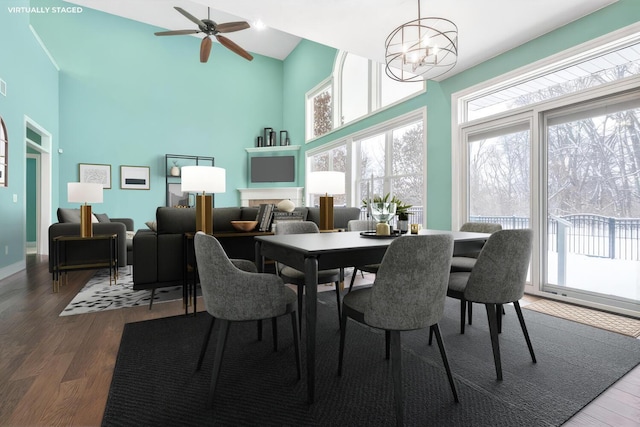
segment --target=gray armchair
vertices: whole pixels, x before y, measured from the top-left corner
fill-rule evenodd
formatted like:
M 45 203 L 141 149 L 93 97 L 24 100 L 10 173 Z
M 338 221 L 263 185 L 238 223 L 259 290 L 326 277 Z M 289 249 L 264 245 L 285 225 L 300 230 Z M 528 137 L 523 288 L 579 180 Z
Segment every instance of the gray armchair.
M 252 270 L 247 261 L 230 261 L 216 237 L 199 232 L 195 235 L 194 243 L 202 293 L 206 310 L 212 317 L 211 322 L 203 343 L 197 368 L 200 369 L 213 327 L 215 318 L 221 323 L 215 353 L 213 370 L 210 388 L 210 401 L 212 405 L 225 348 L 230 322 L 248 321 L 275 318 L 290 313 L 294 342 L 298 380 L 301 375 L 301 364 L 296 309 L 296 297 L 293 291 L 284 285 L 283 280 L 273 274 L 244 271 L 243 269 Z
M 385 330 L 387 345 L 387 357 L 391 357 L 391 369 L 393 377 L 396 420 L 398 425 L 403 425 L 404 408 L 401 363 L 401 331 L 429 328 L 436 336 L 442 358 L 454 399 L 458 403 L 458 398 L 438 323 L 443 314 L 448 279 L 453 248 L 453 236 L 442 234 L 399 237 L 391 243 L 384 256 L 372 288 L 357 289 L 344 296 L 343 304 L 338 374 L 342 375 L 343 360 L 347 321 L 348 317 L 372 327 Z
M 298 312 L 300 326 L 302 323 L 303 293 L 303 288 L 305 284 L 304 272 L 282 264 L 278 264 L 276 268 L 278 275 L 287 283 L 297 285 Z M 277 223 L 276 234 L 294 234 L 319 233 L 319 228 L 314 222 L 308 221 L 290 221 Z M 322 270 L 318 271 L 318 284 L 335 282 L 336 295 L 338 310 L 338 323 L 340 323 L 340 312 L 341 308 L 340 295 L 340 283 L 343 279 L 343 270 L 339 269 L 332 269 L 328 270 Z
M 502 374 L 498 335 L 501 328 L 503 304 L 513 303 L 533 362 L 536 363 L 536 359 L 519 303 L 524 294 L 524 290 L 531 253 L 532 232 L 529 228 L 522 230 L 504 230 L 495 232 L 487 241 L 482 250 L 472 271 L 468 272 L 455 272 L 450 274 L 447 296 L 471 302 L 484 304 L 486 308 L 497 376 L 498 380 L 502 380 Z
M 451 265 L 451 272 L 470 272 L 475 265 L 478 256 L 482 248 L 481 245 L 476 252 L 467 253 L 462 255 L 453 257 Z M 461 226 L 460 231 L 467 232 L 489 233 L 493 233 L 502 229 L 502 225 L 495 223 L 467 222 Z M 467 304 L 466 300 L 460 299 L 461 334 L 464 334 L 466 320 L 465 319 L 465 313 L 468 313 L 468 324 L 472 325 L 472 316 L 473 312 L 472 307 L 472 303 Z

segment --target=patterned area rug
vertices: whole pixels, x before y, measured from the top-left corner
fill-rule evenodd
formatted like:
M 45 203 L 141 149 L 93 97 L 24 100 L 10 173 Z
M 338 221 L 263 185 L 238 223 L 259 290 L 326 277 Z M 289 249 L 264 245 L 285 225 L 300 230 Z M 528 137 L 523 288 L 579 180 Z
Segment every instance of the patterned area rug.
M 563 303 L 551 300 L 543 299 L 521 307 L 531 310 L 588 325 L 636 338 L 640 337 L 640 320 L 612 314 L 579 306 Z
M 151 290 L 133 291 L 133 271 L 128 267 L 119 268 L 117 284 L 109 285 L 109 269 L 98 270 L 94 275 L 60 314 L 60 316 L 65 316 L 89 313 L 122 308 L 141 306 L 148 306 L 151 298 Z M 182 286 L 155 289 L 154 304 L 182 299 Z

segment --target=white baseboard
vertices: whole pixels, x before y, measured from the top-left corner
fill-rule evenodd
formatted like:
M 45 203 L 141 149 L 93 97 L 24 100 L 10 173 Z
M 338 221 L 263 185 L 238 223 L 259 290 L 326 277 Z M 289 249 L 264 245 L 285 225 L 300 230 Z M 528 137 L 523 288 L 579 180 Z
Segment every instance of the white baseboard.
M 0 269 L 0 280 L 4 279 L 12 275 L 25 269 L 26 269 L 26 262 L 23 258 L 23 260 L 8 266 Z

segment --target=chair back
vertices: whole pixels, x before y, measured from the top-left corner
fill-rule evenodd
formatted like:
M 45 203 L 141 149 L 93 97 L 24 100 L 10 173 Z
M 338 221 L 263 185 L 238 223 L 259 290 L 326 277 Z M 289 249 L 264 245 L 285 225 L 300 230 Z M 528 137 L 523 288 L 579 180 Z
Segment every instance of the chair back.
M 517 301 L 524 295 L 524 289 L 530 260 L 533 234 L 531 229 L 521 229 L 519 230 L 503 230 L 493 233 L 488 239 L 479 255 L 474 267 L 470 274 L 464 294 L 465 299 L 472 302 L 502 304 Z
M 443 313 L 453 249 L 453 237 L 447 233 L 440 235 L 413 235 L 396 238 L 389 246 L 384 256 L 374 282 L 368 307 L 364 312 L 365 323 L 375 327 L 388 330 L 410 330 L 428 327 L 438 322 Z
M 255 320 L 275 317 L 285 313 L 286 309 L 285 285 L 280 278 L 273 274 L 247 272 L 239 269 L 231 262 L 217 239 L 212 236 L 199 232 L 195 234 L 194 243 L 199 276 L 205 306 L 208 313 L 217 318 L 234 321 Z
M 319 228 L 314 222 L 310 221 L 282 221 L 277 223 L 276 230 L 275 234 L 279 235 L 282 234 L 298 234 L 315 233 L 319 233 Z
M 493 233 L 502 230 L 502 225 L 495 223 L 471 222 L 466 222 L 460 227 L 460 231 L 465 232 Z
M 375 221 L 371 220 L 350 220 L 347 225 L 347 231 L 364 231 L 375 230 L 376 225 Z

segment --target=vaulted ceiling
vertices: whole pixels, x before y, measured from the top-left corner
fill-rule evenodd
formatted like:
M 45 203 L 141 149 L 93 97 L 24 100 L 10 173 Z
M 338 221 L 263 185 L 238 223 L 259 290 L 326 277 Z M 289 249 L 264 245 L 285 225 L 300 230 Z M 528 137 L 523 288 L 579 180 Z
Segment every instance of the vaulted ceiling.
M 196 26 L 175 10 L 173 6 L 179 6 L 199 18 L 206 18 L 210 7 L 211 19 L 217 23 L 245 20 L 253 25 L 250 29 L 225 35 L 250 52 L 280 59 L 285 59 L 302 38 L 369 58 L 384 63 L 384 43 L 387 36 L 393 29 L 406 22 L 417 19 L 418 0 L 113 0 L 73 0 L 72 3 L 170 30 L 191 29 Z M 451 76 L 613 3 L 618 0 L 421 0 L 422 17 L 433 16 L 447 18 L 455 23 L 459 30 L 459 56 L 457 66 L 442 78 Z M 260 31 L 254 24 L 259 20 L 267 26 Z

